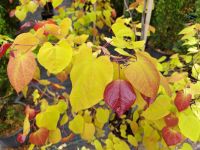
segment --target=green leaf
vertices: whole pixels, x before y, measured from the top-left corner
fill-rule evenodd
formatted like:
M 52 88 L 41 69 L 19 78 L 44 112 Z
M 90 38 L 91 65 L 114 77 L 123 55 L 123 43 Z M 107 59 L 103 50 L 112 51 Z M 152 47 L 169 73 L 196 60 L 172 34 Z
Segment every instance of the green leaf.
M 157 120 L 162 118 L 170 113 L 171 105 L 170 103 L 171 99 L 169 96 L 165 95 L 161 95 L 157 97 L 154 103 L 151 104 L 150 107 L 145 110 L 142 114 L 142 116 L 143 116 L 148 120 Z

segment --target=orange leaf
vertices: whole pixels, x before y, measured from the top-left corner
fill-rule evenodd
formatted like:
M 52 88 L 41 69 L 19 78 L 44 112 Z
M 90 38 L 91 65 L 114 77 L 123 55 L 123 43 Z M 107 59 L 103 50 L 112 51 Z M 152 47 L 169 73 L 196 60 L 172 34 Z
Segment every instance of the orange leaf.
M 49 131 L 45 128 L 41 128 L 35 132 L 30 134 L 30 138 L 29 139 L 30 143 L 37 145 L 44 145 L 46 142 L 49 135 Z
M 18 93 L 24 89 L 30 82 L 33 78 L 36 68 L 36 63 L 35 58 L 33 53 L 31 52 L 30 51 L 24 54 L 18 51 L 14 51 L 16 52 L 12 52 L 12 56 L 11 54 L 10 57 L 7 69 L 8 76 L 12 86 L 17 92 Z
M 144 52 L 137 52 L 136 55 L 137 57 L 137 61 L 132 63 L 124 70 L 125 76 L 127 78 L 134 88 L 138 90 L 139 92 L 148 97 L 152 97 L 152 98 L 156 96 L 159 88 L 160 81 L 160 77 L 159 73 L 149 57 L 146 57 L 148 56 L 142 53 Z

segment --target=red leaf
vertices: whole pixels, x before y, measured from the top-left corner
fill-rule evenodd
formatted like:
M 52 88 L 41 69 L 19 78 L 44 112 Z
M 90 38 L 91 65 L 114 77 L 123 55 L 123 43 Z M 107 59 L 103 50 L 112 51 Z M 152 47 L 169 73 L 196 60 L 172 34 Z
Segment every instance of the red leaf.
M 192 98 L 192 95 L 191 94 L 187 94 L 183 92 L 185 91 L 179 91 L 178 93 L 177 91 L 176 97 L 174 102 L 179 112 L 184 110 L 188 108 L 190 106 L 190 102 Z
M 182 137 L 181 133 L 178 132 L 168 127 L 164 127 L 162 130 L 162 136 L 168 146 L 176 145 L 177 144 L 181 142 L 182 141 Z
M 33 133 L 32 132 L 29 139 L 30 143 L 37 145 L 44 145 L 45 144 L 47 140 L 49 135 L 49 131 L 45 128 L 40 128 L 40 129 Z
M 170 114 L 164 117 L 165 122 L 168 127 L 173 127 L 177 125 L 179 120 L 178 119 L 177 115 L 176 117 L 175 114 L 170 113 Z
M 130 108 L 135 101 L 136 100 L 136 96 L 132 86 L 131 85 L 128 81 L 122 80 L 115 80 L 108 84 L 104 92 L 104 99 L 107 104 L 120 116 Z
M 19 142 L 21 144 L 25 142 L 26 136 L 21 133 L 20 132 L 17 136 L 17 142 Z
M 4 43 L 0 48 L 0 58 L 5 54 L 8 49 L 12 44 L 10 43 Z

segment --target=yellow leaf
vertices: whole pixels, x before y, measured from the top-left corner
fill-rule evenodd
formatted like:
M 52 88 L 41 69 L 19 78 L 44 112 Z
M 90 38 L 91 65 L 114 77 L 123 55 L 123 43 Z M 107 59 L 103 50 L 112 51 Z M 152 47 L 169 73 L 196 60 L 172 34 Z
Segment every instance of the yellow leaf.
M 94 144 L 96 150 L 103 150 L 103 148 L 101 144 L 98 140 L 95 140 L 93 144 Z
M 50 73 L 52 73 L 56 74 L 60 72 L 68 66 L 71 61 L 72 57 L 72 48 L 63 40 L 62 40 L 55 46 L 54 47 L 51 43 L 47 42 L 40 48 L 39 52 L 37 57 L 40 64 L 46 68 Z
M 34 144 L 31 144 L 28 149 L 29 150 L 33 150 L 35 146 Z
M 61 39 L 65 37 L 67 35 L 72 24 L 72 22 L 70 18 L 66 18 L 62 20 L 60 24 L 60 35 L 56 36 L 60 39 Z
M 195 142 L 197 142 L 199 138 L 200 134 L 200 123 L 199 119 L 195 116 L 194 116 L 192 112 L 190 114 L 182 113 L 179 115 L 179 120 L 178 125 L 182 134 L 186 137 Z
M 60 117 L 60 115 L 59 111 L 56 110 L 56 107 L 54 107 L 53 106 L 51 107 L 49 107 L 45 110 L 47 111 L 41 112 L 38 114 L 37 113 L 36 120 L 36 124 L 39 128 L 43 127 L 49 130 L 56 130 L 58 121 Z M 55 109 L 53 109 L 51 108 L 53 107 L 53 108 Z
M 186 143 L 184 143 L 181 148 L 181 149 L 178 150 L 193 150 L 193 148 L 190 144 Z
M 171 99 L 171 98 L 166 95 L 161 95 L 157 97 L 154 103 L 151 104 L 149 108 L 145 110 L 142 114 L 147 120 L 157 120 L 162 118 L 170 113 L 171 105 L 170 103 Z
M 74 39 L 74 43 L 78 44 L 82 44 L 85 43 L 89 36 L 90 35 L 83 34 L 79 36 L 76 36 Z
M 138 143 L 135 137 L 131 135 L 128 135 L 128 142 L 132 145 L 136 147 L 138 146 Z
M 66 112 L 68 105 L 64 100 L 59 100 L 58 104 L 57 105 L 57 109 L 62 115 L 65 111 Z
M 114 50 L 120 54 L 124 56 L 132 57 L 133 56 L 124 50 L 120 48 L 115 48 Z
M 26 18 L 27 14 L 27 9 L 26 11 L 25 7 L 18 6 L 16 7 L 15 16 L 21 21 L 22 21 Z
M 95 132 L 95 126 L 91 123 L 85 123 L 84 127 L 83 132 L 81 135 L 81 136 L 84 140 L 91 141 L 93 139 Z
M 130 149 L 127 143 L 121 140 L 120 141 L 120 142 L 114 144 L 114 150 L 130 150 Z
M 29 115 L 26 115 L 24 122 L 23 129 L 23 135 L 28 135 L 30 131 L 30 124 L 29 119 Z
M 80 115 L 76 115 L 74 119 L 73 120 L 69 122 L 69 129 L 75 133 L 76 134 L 81 134 L 83 132 L 84 128 L 84 120 L 82 116 Z
M 60 122 L 60 126 L 62 126 L 68 122 L 68 117 L 66 113 L 65 113 L 62 118 Z
M 92 50 L 89 48 L 83 47 L 77 55 L 75 60 L 74 65 L 71 71 L 72 89 L 72 91 L 70 95 L 70 100 L 72 107 L 73 111 L 77 112 L 84 109 L 89 108 L 101 101 L 103 98 L 104 89 L 109 82 L 112 81 L 113 75 L 113 66 L 108 57 L 106 56 L 102 56 L 98 58 L 94 58 L 92 55 Z
M 108 121 L 109 117 L 109 110 L 107 109 L 99 108 L 95 111 L 97 111 L 96 114 L 96 118 L 99 122 L 104 123 L 106 123 Z
M 14 41 L 12 46 L 14 50 L 15 49 L 18 50 L 22 52 L 26 52 L 31 51 L 35 49 L 39 43 L 39 40 L 32 34 L 28 32 L 29 33 L 23 33 L 17 36 Z
M 49 133 L 49 139 L 50 143 L 54 144 L 59 142 L 61 139 L 61 133 L 59 128 L 54 129 L 56 130 L 51 130 Z

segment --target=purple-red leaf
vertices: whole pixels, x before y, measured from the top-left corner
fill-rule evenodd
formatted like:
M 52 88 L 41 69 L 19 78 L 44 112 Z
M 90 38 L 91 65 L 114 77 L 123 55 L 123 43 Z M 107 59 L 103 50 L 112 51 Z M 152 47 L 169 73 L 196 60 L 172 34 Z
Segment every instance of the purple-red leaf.
M 9 43 L 4 43 L 0 48 L 0 58 L 3 57 L 3 56 L 11 45 L 13 44 Z
M 108 84 L 104 92 L 104 99 L 107 104 L 120 116 L 130 108 L 135 101 L 136 100 L 136 96 L 132 86 L 128 81 L 122 80 L 115 80 Z

